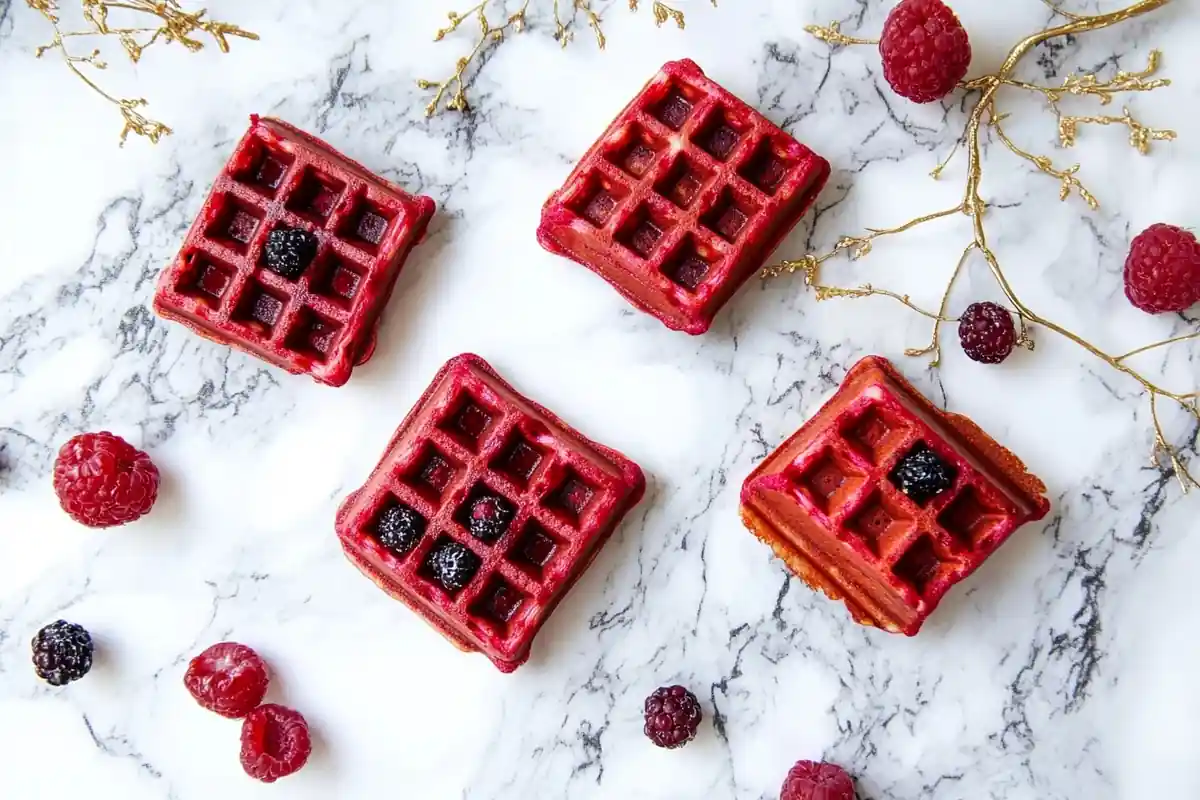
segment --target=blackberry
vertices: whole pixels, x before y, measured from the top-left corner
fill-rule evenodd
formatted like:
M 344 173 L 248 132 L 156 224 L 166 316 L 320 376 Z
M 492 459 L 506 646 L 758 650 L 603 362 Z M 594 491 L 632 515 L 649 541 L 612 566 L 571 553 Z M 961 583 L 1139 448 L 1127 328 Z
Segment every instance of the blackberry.
M 382 514 L 377 525 L 377 539 L 385 547 L 397 556 L 403 556 L 412 550 L 421 539 L 426 529 L 426 521 L 413 509 L 403 504 L 387 508 Z
M 300 229 L 280 227 L 272 230 L 268 235 L 264 250 L 264 261 L 267 268 L 289 280 L 295 280 L 304 272 L 316 256 L 318 244 L 316 237 L 310 232 Z
M 476 538 L 489 543 L 498 539 L 506 530 L 514 515 L 512 507 L 502 498 L 492 495 L 486 495 L 476 499 L 471 505 L 468 520 L 468 529 Z
M 677 685 L 658 689 L 646 699 L 644 709 L 644 732 L 657 746 L 668 749 L 680 748 L 695 738 L 703 716 L 701 707 L 695 695 L 682 686 Z
M 952 486 L 957 473 L 956 469 L 944 461 L 924 443 L 920 443 L 901 459 L 890 475 L 892 483 L 901 491 L 919 505 L 923 505 Z
M 1011 314 L 998 304 L 989 302 L 971 304 L 965 311 L 960 319 L 958 331 L 961 345 L 966 354 L 974 361 L 987 364 L 997 364 L 1003 362 L 1011 353 L 1016 345 L 1017 337 L 1015 326 Z
M 93 663 L 93 641 L 87 630 L 77 624 L 59 620 L 42 628 L 32 640 L 33 662 L 38 676 L 53 686 L 62 686 L 82 678 L 90 671 Z
M 474 576 L 481 564 L 479 557 L 463 545 L 452 540 L 446 540 L 432 550 L 427 558 L 426 566 L 436 581 L 449 592 L 457 592 L 464 588 Z

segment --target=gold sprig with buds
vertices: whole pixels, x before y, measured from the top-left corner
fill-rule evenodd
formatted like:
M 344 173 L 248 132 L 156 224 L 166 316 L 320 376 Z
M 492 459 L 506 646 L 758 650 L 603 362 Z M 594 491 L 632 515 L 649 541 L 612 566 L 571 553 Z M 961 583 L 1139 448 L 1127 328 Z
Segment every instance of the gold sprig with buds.
M 158 43 L 178 43 L 191 52 L 201 51 L 206 45 L 196 34 L 205 34 L 213 40 L 221 52 L 229 53 L 231 37 L 257 41 L 258 35 L 232 24 L 208 19 L 206 10 L 186 11 L 177 0 L 82 0 L 82 16 L 88 27 L 81 30 L 64 31 L 62 27 L 58 0 L 26 0 L 29 7 L 40 13 L 53 28 L 53 37 L 50 43 L 37 49 L 36 56 L 40 58 L 51 52 L 58 52 L 67 67 L 92 90 L 117 107 L 124 121 L 119 143 L 123 146 L 131 133 L 148 138 L 153 144 L 173 131 L 165 124 L 147 117 L 140 110 L 149 104 L 145 98 L 120 98 L 106 91 L 88 74 L 89 70 L 105 70 L 109 66 L 101 57 L 100 49 L 96 48 L 86 55 L 73 55 L 67 44 L 74 39 L 110 36 L 117 38 L 131 62 L 138 63 L 147 49 Z M 149 17 L 156 21 L 153 25 L 114 26 L 110 24 L 109 15 L 113 11 L 124 12 L 138 19 Z
M 524 0 L 516 12 L 508 16 L 503 24 L 495 24 L 488 16 L 489 7 L 502 4 L 504 0 L 484 0 L 464 12 L 450 11 L 447 15 L 449 23 L 435 33 L 435 41 L 440 41 L 473 19 L 479 35 L 470 51 L 455 62 L 454 73 L 441 81 L 418 79 L 418 87 L 435 93 L 424 110 L 430 118 L 442 110 L 469 111 L 470 107 L 467 97 L 468 88 L 478 74 L 470 71 L 487 49 L 505 41 L 509 33 L 520 33 L 528 27 L 529 10 L 533 0 Z M 603 19 L 592 5 L 593 0 L 552 0 L 551 11 L 554 27 L 554 37 L 564 49 L 574 40 L 576 26 L 582 21 L 592 33 L 599 49 L 604 50 L 608 40 L 602 28 Z M 684 29 L 687 21 L 683 12 L 659 0 L 654 0 L 651 11 L 656 24 L 660 27 L 669 21 Z M 639 0 L 629 0 L 630 11 L 639 10 Z M 717 6 L 717 0 L 711 0 L 713 7 Z
M 1186 468 L 1181 449 L 1169 444 L 1159 416 L 1159 401 L 1175 403 L 1200 426 L 1200 392 L 1169 390 L 1130 363 L 1137 355 L 1200 338 L 1200 330 L 1146 345 L 1121 355 L 1109 353 L 1061 325 L 1035 312 L 1019 298 L 989 243 L 984 220 L 989 204 L 982 198 L 983 156 L 981 141 L 985 131 L 991 131 L 1006 148 L 1058 182 L 1061 200 L 1077 194 L 1093 209 L 1099 208 L 1099 200 L 1079 179 L 1080 164 L 1059 168 L 1048 156 L 1033 154 L 1014 142 L 1003 127 L 1007 116 L 996 108 L 1001 89 L 1015 88 L 1043 95 L 1058 122 L 1059 141 L 1064 148 L 1075 145 L 1081 125 L 1117 125 L 1128 129 L 1130 144 L 1142 154 L 1150 153 L 1152 143 L 1175 139 L 1174 131 L 1154 129 L 1138 122 L 1127 108 L 1121 115 L 1067 116 L 1058 107 L 1064 97 L 1094 98 L 1107 107 L 1118 95 L 1151 91 L 1171 85 L 1169 80 L 1157 77 L 1162 54 L 1152 51 L 1146 69 L 1139 72 L 1119 72 L 1107 81 L 1095 75 L 1070 75 L 1060 87 L 1040 86 L 1012 78 L 1017 66 L 1034 48 L 1047 41 L 1110 27 L 1159 9 L 1172 0 L 1141 0 L 1123 9 L 1105 14 L 1084 15 L 1065 12 L 1045 0 L 1046 4 L 1067 19 L 1067 23 L 1033 33 L 1014 46 L 996 72 L 960 84 L 975 100 L 963 133 L 948 158 L 934 169 L 931 176 L 938 178 L 961 146 L 965 145 L 968 161 L 966 187 L 961 203 L 951 208 L 920 216 L 896 227 L 867 229 L 862 235 L 842 237 L 830 251 L 779 263 L 764 270 L 765 279 L 798 272 L 819 300 L 879 296 L 892 299 L 933 321 L 930 344 L 905 351 L 908 356 L 929 356 L 934 367 L 939 365 L 941 325 L 959 321 L 947 313 L 952 287 L 973 254 L 982 255 L 1020 327 L 1018 343 L 1033 350 L 1032 329 L 1040 328 L 1062 336 L 1141 386 L 1149 401 L 1153 432 L 1152 461 L 1156 467 L 1170 469 L 1186 492 L 1200 483 Z M 921 308 L 905 294 L 869 285 L 847 288 L 822 283 L 821 269 L 834 256 L 845 254 L 853 261 L 867 256 L 878 239 L 901 234 L 931 222 L 961 215 L 969 218 L 973 233 L 948 281 L 936 312 Z M 809 27 L 809 32 L 822 41 L 839 46 L 878 43 L 844 35 L 837 25 Z

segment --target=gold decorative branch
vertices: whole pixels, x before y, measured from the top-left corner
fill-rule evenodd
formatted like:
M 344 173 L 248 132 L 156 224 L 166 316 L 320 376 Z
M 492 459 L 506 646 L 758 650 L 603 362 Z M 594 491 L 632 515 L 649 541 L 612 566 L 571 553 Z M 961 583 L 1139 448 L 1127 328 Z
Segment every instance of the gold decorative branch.
M 907 355 L 930 356 L 933 367 L 940 363 L 940 327 L 957 320 L 947 314 L 948 301 L 956 280 L 973 252 L 982 255 L 1020 327 L 1018 344 L 1033 349 L 1030 327 L 1043 329 L 1068 339 L 1105 364 L 1139 384 L 1149 399 L 1153 433 L 1152 464 L 1169 466 L 1185 491 L 1200 484 L 1183 463 L 1182 449 L 1169 444 L 1159 416 L 1159 400 L 1172 401 L 1200 425 L 1200 393 L 1170 390 L 1128 363 L 1134 356 L 1200 338 L 1200 330 L 1152 343 L 1120 355 L 1110 354 L 1063 326 L 1033 311 L 1016 293 L 989 242 L 984 221 L 988 205 L 981 192 L 984 162 L 981 142 L 984 130 L 992 130 L 1009 151 L 1059 181 L 1062 200 L 1076 193 L 1094 210 L 1100 202 L 1078 179 L 1079 164 L 1060 170 L 1048 157 L 1035 155 L 1016 144 L 1002 127 L 1006 116 L 997 109 L 999 90 L 1011 87 L 1042 93 L 1058 120 L 1061 145 L 1070 147 L 1075 142 L 1080 124 L 1121 125 L 1130 131 L 1130 143 L 1141 153 L 1149 153 L 1151 142 L 1174 140 L 1175 132 L 1142 126 L 1126 108 L 1121 116 L 1066 116 L 1058 105 L 1067 96 L 1097 99 L 1101 105 L 1110 105 L 1117 94 L 1151 91 L 1171 85 L 1169 80 L 1156 77 L 1162 56 L 1154 50 L 1143 72 L 1119 72 L 1107 82 L 1094 75 L 1070 75 L 1061 87 L 1044 87 L 1019 81 L 1011 77 L 1019 64 L 1038 44 L 1057 38 L 1089 32 L 1119 24 L 1166 6 L 1171 0 L 1144 0 L 1108 14 L 1084 15 L 1065 12 L 1043 0 L 1067 19 L 1067 23 L 1036 32 L 1014 46 L 997 72 L 964 83 L 961 87 L 976 97 L 964 131 L 954 150 L 964 145 L 969 158 L 963 201 L 953 208 L 918 217 L 894 228 L 870 229 L 861 236 L 843 236 L 830 251 L 781 262 L 763 271 L 766 279 L 798 271 L 819 300 L 876 296 L 891 298 L 933 321 L 932 341 L 927 347 L 907 350 Z M 869 255 L 876 239 L 901 234 L 921 225 L 962 214 L 970 220 L 972 236 L 946 285 L 938 312 L 926 311 L 911 302 L 908 295 L 868 285 L 847 289 L 822 282 L 821 267 L 835 255 L 848 254 L 852 261 Z M 835 24 L 826 27 L 812 26 L 807 30 L 817 38 L 833 45 L 870 44 L 874 41 L 845 36 Z M 936 179 L 950 158 L 932 172 Z
M 145 98 L 120 98 L 106 91 L 88 74 L 89 70 L 106 70 L 108 66 L 98 48 L 85 55 L 74 55 L 68 47 L 68 41 L 79 38 L 115 36 L 132 63 L 139 62 L 147 49 L 158 43 L 178 43 L 191 52 L 201 51 L 206 44 L 194 34 L 204 34 L 210 37 L 222 53 L 230 52 L 230 37 L 257 40 L 259 36 L 232 24 L 208 19 L 206 9 L 187 12 L 177 0 L 81 0 L 82 17 L 89 27 L 79 30 L 63 30 L 58 0 L 26 0 L 29 7 L 41 14 L 52 27 L 53 37 L 49 44 L 39 47 L 35 53 L 38 58 L 56 50 L 68 68 L 93 91 L 117 107 L 124 121 L 119 143 L 123 146 L 131 133 L 144 137 L 155 143 L 173 131 L 164 123 L 148 118 L 140 110 L 149 104 Z M 149 18 L 154 20 L 154 26 L 113 26 L 108 23 L 111 11 L 127 12 L 136 19 Z
M 880 40 L 851 37 L 841 32 L 839 22 L 836 21 L 827 26 L 810 25 L 805 27 L 805 31 L 814 37 L 822 41 L 835 46 L 864 45 L 878 45 Z
M 466 94 L 478 72 L 472 73 L 471 67 L 488 48 L 504 41 L 508 32 L 521 32 L 529 26 L 529 10 L 533 0 L 524 0 L 519 10 L 510 16 L 503 25 L 496 26 L 488 19 L 487 10 L 494 5 L 503 7 L 503 0 L 484 0 L 464 12 L 448 12 L 449 25 L 437 31 L 434 41 L 439 41 L 459 29 L 464 22 L 473 19 L 479 24 L 480 34 L 472 50 L 457 60 L 454 72 L 446 80 L 438 81 L 422 79 L 417 81 L 419 88 L 434 91 L 434 96 L 426 108 L 426 116 L 432 116 L 442 110 L 468 111 L 470 107 Z M 599 49 L 605 50 L 607 39 L 602 27 L 603 19 L 592 6 L 593 0 L 551 0 L 551 16 L 554 26 L 554 37 L 564 49 L 573 41 L 576 23 L 586 24 L 594 36 Z M 686 24 L 685 13 L 657 0 L 653 3 L 652 13 L 658 26 L 672 20 L 682 29 Z M 629 0 L 630 11 L 638 10 L 639 0 Z M 713 6 L 717 6 L 717 0 L 711 0 Z M 563 10 L 569 3 L 569 11 Z
M 418 86 L 423 89 L 434 90 L 435 94 L 425 109 L 426 116 L 433 116 L 442 104 L 447 92 L 454 87 L 449 100 L 445 102 L 445 108 L 464 112 L 470 110 L 465 91 L 469 83 L 467 73 L 472 63 L 491 44 L 497 44 L 503 41 L 508 31 L 521 32 L 526 26 L 526 14 L 531 0 L 526 0 L 517 12 L 508 17 L 504 24 L 495 27 L 489 20 L 485 10 L 491 0 L 485 0 L 464 13 L 448 12 L 449 25 L 437 31 L 434 41 L 440 41 L 460 27 L 465 22 L 473 18 L 478 21 L 479 37 L 469 54 L 458 59 L 454 73 L 443 81 L 418 80 Z

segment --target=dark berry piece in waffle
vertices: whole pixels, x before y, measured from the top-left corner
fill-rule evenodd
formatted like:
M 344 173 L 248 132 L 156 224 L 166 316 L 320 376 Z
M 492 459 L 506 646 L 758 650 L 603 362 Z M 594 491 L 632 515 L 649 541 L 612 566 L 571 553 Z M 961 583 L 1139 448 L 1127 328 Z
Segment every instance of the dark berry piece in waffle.
M 318 248 L 317 238 L 310 232 L 297 228 L 277 227 L 269 232 L 264 248 L 264 265 L 273 272 L 290 280 L 296 280 L 306 270 L 316 256 Z
M 756 271 L 810 207 L 830 175 L 829 163 L 706 76 L 695 63 L 685 60 L 666 64 L 579 162 L 561 189 L 552 195 L 544 206 L 537 238 L 546 250 L 571 258 L 599 274 L 631 302 L 672 328 L 696 334 L 706 331 L 725 302 Z
M 201 336 L 244 350 L 292 373 L 307 374 L 322 383 L 339 387 L 372 353 L 379 320 L 411 249 L 422 239 L 435 208 L 431 199 L 406 193 L 315 138 L 279 120 L 256 117 L 218 178 L 174 262 L 161 273 L 153 305 L 159 316 L 183 323 Z
M 514 515 L 514 509 L 500 496 L 489 494 L 483 494 L 469 502 L 466 517 L 468 530 L 477 538 L 485 542 L 493 542 L 502 536 L 507 529 Z
M 1050 509 L 1044 486 L 1021 462 L 965 417 L 942 411 L 922 396 L 884 358 L 870 357 L 855 364 L 830 402 L 757 468 L 743 484 L 741 514 L 746 526 L 773 549 L 798 576 L 833 599 L 842 599 L 858 622 L 914 636 L 951 586 L 966 578 L 1023 524 L 1043 518 Z
M 427 526 L 426 521 L 411 507 L 403 505 L 393 505 L 383 510 L 377 523 L 376 536 L 380 544 L 398 556 L 402 556 L 414 548 L 423 536 Z
M 470 550 L 455 541 L 447 539 L 435 546 L 428 556 L 426 565 L 430 574 L 446 591 L 454 593 L 466 587 L 480 567 L 481 559 Z
M 889 477 L 899 490 L 919 505 L 925 505 L 932 499 L 953 486 L 956 470 L 921 441 L 900 460 Z
M 539 628 L 644 492 L 644 477 L 637 465 L 613 450 L 586 439 L 552 413 L 517 393 L 478 356 L 462 355 L 447 363 L 398 429 L 367 483 L 342 503 L 335 526 L 347 558 L 388 593 L 408 605 L 461 649 L 485 653 L 501 671 L 510 672 L 525 662 Z M 424 522 L 424 535 L 408 550 L 391 547 L 383 531 L 394 509 L 411 509 Z

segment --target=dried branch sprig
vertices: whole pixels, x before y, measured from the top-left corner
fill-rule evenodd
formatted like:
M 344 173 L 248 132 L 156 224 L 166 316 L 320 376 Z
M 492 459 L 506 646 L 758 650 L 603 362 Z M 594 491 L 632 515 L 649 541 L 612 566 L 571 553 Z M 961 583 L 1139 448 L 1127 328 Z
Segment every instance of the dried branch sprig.
M 175 0 L 81 0 L 82 17 L 90 28 L 68 31 L 62 29 L 58 0 L 26 0 L 28 6 L 41 14 L 52 27 L 53 37 L 49 44 L 37 48 L 35 54 L 39 59 L 49 52 L 58 51 L 67 67 L 92 90 L 117 107 L 125 122 L 119 140 L 122 147 L 131 133 L 144 137 L 155 143 L 173 131 L 165 124 L 147 117 L 138 110 L 148 105 L 146 98 L 119 98 L 100 87 L 87 73 L 85 69 L 104 70 L 108 68 L 98 48 L 83 56 L 73 54 L 68 48 L 68 40 L 89 37 L 116 36 L 131 62 L 138 63 L 147 49 L 157 43 L 178 43 L 191 52 L 201 51 L 206 45 L 196 34 L 208 35 L 223 54 L 230 51 L 230 37 L 258 40 L 258 35 L 232 24 L 208 19 L 206 9 L 188 12 Z M 112 27 L 108 22 L 111 10 L 154 18 L 155 26 Z
M 1110 105 L 1118 94 L 1154 91 L 1172 85 L 1169 79 L 1154 77 L 1160 68 L 1162 53 L 1153 49 L 1148 58 L 1147 68 L 1137 72 L 1119 71 L 1110 81 L 1101 81 L 1096 74 L 1071 74 L 1066 78 L 1062 87 L 1046 87 L 1006 78 L 1005 84 L 1044 95 L 1057 119 L 1060 143 L 1065 147 L 1072 147 L 1076 143 L 1079 126 L 1084 124 L 1109 125 L 1122 125 L 1130 130 L 1130 145 L 1144 155 L 1149 154 L 1152 141 L 1170 141 L 1177 138 L 1175 131 L 1154 129 L 1137 121 L 1128 108 L 1123 109 L 1123 115 L 1075 116 L 1064 115 L 1060 107 L 1061 101 L 1067 96 L 1097 98 L 1102 106 Z
M 894 228 L 870 229 L 862 236 L 843 236 L 830 251 L 781 262 L 763 271 L 764 278 L 799 272 L 819 300 L 879 296 L 896 300 L 933 321 L 932 343 L 924 348 L 906 350 L 908 355 L 931 356 L 931 365 L 937 366 L 940 359 L 940 326 L 956 320 L 946 314 L 949 297 L 957 279 L 973 252 L 982 255 L 1021 328 L 1017 344 L 1033 349 L 1030 327 L 1045 329 L 1072 342 L 1141 386 L 1149 401 L 1153 433 L 1152 462 L 1157 468 L 1171 470 L 1185 492 L 1200 485 L 1183 460 L 1183 449 L 1169 443 L 1159 415 L 1159 400 L 1174 402 L 1200 426 L 1200 393 L 1169 390 L 1129 363 L 1134 356 L 1200 338 L 1200 330 L 1149 344 L 1120 355 L 1110 354 L 1065 327 L 1035 312 L 1019 298 L 989 243 L 984 221 L 988 206 L 981 193 L 983 173 L 982 133 L 990 129 L 1011 152 L 1060 182 L 1060 195 L 1064 200 L 1076 193 L 1094 210 L 1099 200 L 1077 179 L 1078 165 L 1059 170 L 1048 157 L 1034 155 L 1016 144 L 1003 128 L 1006 116 L 997 110 L 997 96 L 1003 87 L 1014 87 L 1043 93 L 1060 121 L 1060 138 L 1064 147 L 1073 144 L 1080 124 L 1123 125 L 1130 130 L 1131 144 L 1141 152 L 1149 152 L 1150 142 L 1174 139 L 1175 133 L 1144 127 L 1127 110 L 1122 116 L 1066 117 L 1057 106 L 1066 95 L 1098 98 L 1102 105 L 1108 105 L 1118 93 L 1150 91 L 1170 85 L 1167 79 L 1154 78 L 1160 64 L 1160 53 L 1152 52 L 1147 69 L 1136 73 L 1120 72 L 1106 83 L 1093 75 L 1070 76 L 1060 88 L 1041 87 L 1015 80 L 1012 76 L 1018 65 L 1036 46 L 1053 39 L 1093 31 L 1119 24 L 1167 5 L 1171 0 L 1140 0 L 1125 8 L 1107 14 L 1085 15 L 1059 11 L 1069 22 L 1031 34 L 1014 46 L 997 72 L 965 83 L 962 88 L 979 95 L 954 150 L 965 144 L 969 160 L 963 201 L 955 207 L 916 218 Z M 876 239 L 904 233 L 921 225 L 960 214 L 971 220 L 972 236 L 946 286 L 938 312 L 930 312 L 913 304 L 908 295 L 868 285 L 845 289 L 821 281 L 821 268 L 831 257 L 846 254 L 854 261 L 869 254 Z M 817 39 L 836 45 L 872 42 L 842 35 L 836 25 L 809 30 Z M 934 170 L 933 177 L 940 175 L 949 158 Z
M 501 4 L 504 0 L 484 0 L 464 12 L 448 12 L 449 25 L 436 31 L 435 41 L 440 41 L 459 29 L 467 20 L 476 19 L 480 28 L 480 35 L 471 51 L 457 60 L 454 73 L 442 81 L 421 79 L 416 82 L 421 89 L 434 91 L 434 97 L 426 107 L 426 116 L 432 116 L 442 110 L 469 111 L 467 92 L 478 73 L 471 74 L 471 67 L 490 46 L 499 44 L 506 39 L 506 32 L 521 32 L 529 26 L 529 8 L 534 0 L 525 0 L 518 11 L 509 17 L 504 25 L 494 26 L 487 17 L 487 9 L 494 4 Z M 600 50 L 606 49 L 607 39 L 603 29 L 603 19 L 592 5 L 593 0 L 551 0 L 551 16 L 554 27 L 554 37 L 564 50 L 574 39 L 576 24 L 586 24 L 591 31 Z M 656 0 L 651 10 L 658 26 L 672 20 L 682 29 L 687 24 L 683 12 Z M 629 5 L 631 11 L 638 10 L 639 0 L 630 0 Z M 718 5 L 718 0 L 710 0 L 714 7 Z M 569 3 L 569 10 L 563 10 Z
M 827 26 L 810 25 L 805 27 L 805 31 L 814 37 L 822 41 L 835 46 L 864 45 L 878 45 L 880 40 L 851 37 L 841 32 L 839 22 L 835 21 Z
M 470 108 L 466 95 L 466 90 L 470 82 L 468 71 L 471 65 L 489 46 L 503 42 L 509 30 L 518 33 L 525 29 L 527 22 L 526 14 L 531 0 L 526 0 L 518 11 L 508 17 L 504 24 L 494 27 L 485 12 L 490 0 L 485 0 L 464 13 L 448 12 L 449 25 L 437 31 L 434 41 L 439 41 L 458 29 L 466 21 L 473 18 L 478 21 L 479 37 L 469 54 L 458 59 L 454 73 L 443 81 L 417 80 L 419 88 L 436 92 L 424 111 L 427 117 L 433 116 L 439 110 L 448 91 L 453 87 L 453 91 L 444 108 L 465 112 Z
M 1172 130 L 1150 128 L 1135 120 L 1128 108 L 1124 108 L 1121 116 L 1102 115 L 1090 116 L 1061 116 L 1059 122 L 1059 135 L 1061 144 L 1065 147 L 1071 147 L 1076 143 L 1079 125 L 1092 124 L 1103 126 L 1114 125 L 1123 125 L 1129 129 L 1129 144 L 1143 155 L 1149 154 L 1152 141 L 1174 141 L 1178 134 Z
M 605 50 L 608 41 L 601 27 L 602 19 L 590 6 L 590 0 L 573 0 L 573 9 L 578 13 L 582 13 L 596 38 L 598 49 Z M 560 43 L 561 47 L 565 49 L 574 38 L 574 32 L 570 27 L 571 21 L 561 19 L 559 8 L 560 0 L 553 0 L 553 14 L 556 28 L 555 37 Z
M 661 26 L 669 21 L 674 21 L 679 29 L 686 29 L 686 18 L 684 13 L 658 0 L 654 0 L 652 7 L 652 12 L 656 25 Z M 637 11 L 639 7 L 639 0 L 629 0 L 629 7 L 631 11 Z

